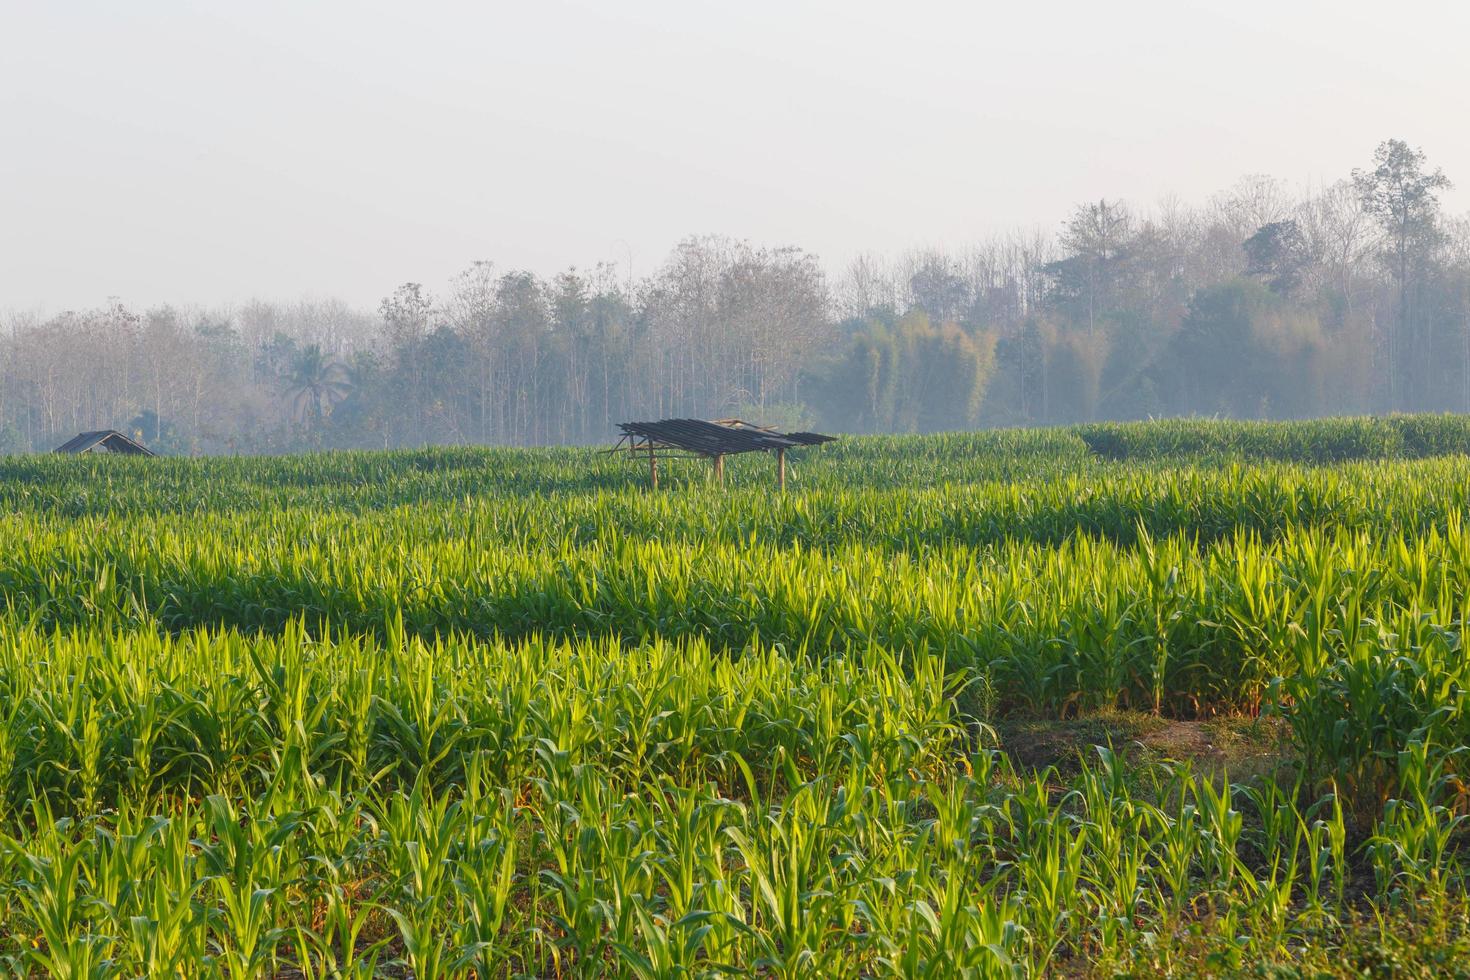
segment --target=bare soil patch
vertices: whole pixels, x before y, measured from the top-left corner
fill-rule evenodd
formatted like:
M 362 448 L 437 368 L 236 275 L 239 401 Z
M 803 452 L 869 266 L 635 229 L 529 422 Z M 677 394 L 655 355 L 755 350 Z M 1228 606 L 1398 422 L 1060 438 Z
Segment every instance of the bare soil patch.
M 1064 776 L 1074 775 L 1080 768 L 1082 760 L 1093 761 L 1095 746 L 1109 747 L 1132 764 L 1153 761 L 1188 762 L 1205 771 L 1227 773 L 1234 781 L 1269 772 L 1291 757 L 1280 723 L 1272 719 L 1222 717 L 1199 721 L 1168 719 L 1141 712 L 1109 711 L 1067 720 L 1006 720 L 995 724 L 1001 747 L 1018 769 L 1033 771 L 1053 767 Z

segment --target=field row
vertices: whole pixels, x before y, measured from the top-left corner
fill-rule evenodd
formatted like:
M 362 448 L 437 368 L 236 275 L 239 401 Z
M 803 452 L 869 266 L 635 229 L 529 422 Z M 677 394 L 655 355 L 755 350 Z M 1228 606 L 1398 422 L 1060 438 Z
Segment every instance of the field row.
M 1461 474 L 1440 489 L 1462 486 L 1470 448 L 1470 416 L 1405 416 L 1274 423 L 1183 420 L 1028 430 L 998 430 L 928 436 L 846 438 L 814 450 L 796 451 L 789 459 L 791 489 L 800 493 L 842 491 L 857 487 L 869 492 L 861 508 L 887 493 L 986 484 L 985 497 L 1018 482 L 1043 495 L 1056 479 L 1116 482 L 1126 508 L 1130 478 L 1144 493 L 1158 475 L 1182 467 L 1218 474 L 1226 464 L 1244 463 L 1267 476 L 1250 489 L 1265 494 L 1253 517 L 1270 521 L 1272 504 L 1292 503 L 1275 492 L 1271 464 L 1282 467 L 1291 483 L 1311 472 L 1286 467 L 1357 463 L 1351 481 L 1409 472 L 1406 463 L 1437 459 Z M 262 458 L 152 459 L 84 459 L 39 455 L 0 457 L 0 510 L 51 512 L 67 516 L 301 508 L 365 512 L 405 505 L 456 504 L 489 498 L 538 504 L 542 495 L 596 497 L 642 490 L 647 480 L 646 463 L 585 448 L 534 449 L 440 448 L 389 453 L 343 452 Z M 774 480 L 772 459 L 759 453 L 728 458 L 725 471 L 730 488 L 751 491 L 739 506 L 768 495 Z M 709 485 L 711 469 L 704 461 L 665 466 L 664 486 L 686 492 Z M 1191 495 L 1188 482 L 1163 491 L 1165 496 Z M 1351 486 L 1332 490 L 1333 496 L 1351 495 Z M 1099 496 L 1106 501 L 1117 495 L 1111 488 Z M 1290 505 L 1281 519 L 1297 518 Z M 986 507 L 988 499 L 972 499 L 970 504 Z M 1062 520 L 1067 531 L 1080 522 Z
M 648 493 L 640 465 L 587 450 L 456 450 L 265 459 L 167 460 L 0 459 L 0 973 L 90 976 L 890 976 L 1447 974 L 1469 960 L 1470 666 L 1464 626 L 1470 603 L 1470 420 L 1426 417 L 1271 424 L 1201 422 L 843 441 L 794 456 L 789 492 L 773 493 L 770 458 L 732 458 L 722 489 L 704 464 L 668 468 L 664 492 Z M 1231 756 L 1214 738 L 1250 742 L 1251 752 Z
M 314 975 L 367 975 L 396 962 L 419 977 L 507 973 L 656 976 L 764 972 L 780 976 L 1021 976 L 1086 962 L 1090 968 L 1166 969 L 1203 950 L 1221 970 L 1299 957 L 1302 942 L 1341 941 L 1355 926 L 1339 915 L 1348 897 L 1367 893 L 1387 916 L 1452 910 L 1465 882 L 1453 845 L 1460 818 L 1442 804 L 1450 772 L 1420 740 L 1393 757 L 1395 806 L 1360 826 L 1334 795 L 1320 798 L 1309 782 L 1235 789 L 1186 766 L 1127 766 L 1106 750 L 1083 759 L 1079 776 L 1015 773 L 955 707 L 953 682 L 932 658 L 901 666 L 879 655 L 813 665 L 770 650 L 731 659 L 696 645 L 531 644 L 509 647 L 459 640 L 279 637 L 36 634 L 17 629 L 0 646 L 7 712 L 4 747 L 14 816 L 0 836 L 0 958 L 58 976 L 170 974 L 187 964 L 238 976 L 300 968 Z
M 980 671 L 994 683 L 1000 712 L 1019 709 L 1053 715 L 1081 708 L 1144 707 L 1182 717 L 1260 709 L 1276 679 L 1312 672 L 1363 642 L 1392 649 L 1432 629 L 1449 650 L 1459 651 L 1461 622 L 1470 592 L 1470 533 L 1453 517 L 1445 528 L 1408 537 L 1355 531 L 1304 529 L 1267 541 L 1242 533 L 1203 548 L 1180 536 L 1125 546 L 1081 537 L 1054 547 L 1025 543 L 978 549 L 955 547 L 912 558 L 886 550 L 850 545 L 829 553 L 750 544 L 693 546 L 644 540 L 545 549 L 418 537 L 410 520 L 397 529 L 317 526 L 309 537 L 239 538 L 175 528 L 32 531 L 0 558 L 0 592 L 12 622 L 65 627 L 89 625 L 174 631 L 220 626 L 274 634 L 301 620 L 309 631 L 380 632 L 397 624 L 413 635 L 603 637 L 622 640 L 693 639 L 737 653 L 753 641 L 821 659 L 879 646 L 902 658 L 920 651 L 941 656 L 951 669 Z

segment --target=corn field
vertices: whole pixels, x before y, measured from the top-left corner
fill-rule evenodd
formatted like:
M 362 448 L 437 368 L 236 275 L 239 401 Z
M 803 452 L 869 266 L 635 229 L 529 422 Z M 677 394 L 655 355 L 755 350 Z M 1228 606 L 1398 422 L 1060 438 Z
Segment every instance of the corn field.
M 1464 855 L 1470 676 L 1463 625 L 1470 602 L 1470 425 L 1457 417 L 1288 423 L 1187 422 L 844 440 L 794 459 L 786 494 L 773 493 L 770 459 L 732 457 L 723 488 L 692 463 L 649 493 L 642 469 L 591 450 L 443 450 L 208 460 L 9 457 L 0 466 L 0 971 L 45 976 L 774 976 L 1438 975 L 1463 970 L 1470 947 Z M 1188 726 L 1230 717 L 1271 735 L 1276 764 L 1251 775 L 1106 744 L 1079 746 L 1073 765 L 1025 766 L 1000 734 L 1009 718 L 1058 723 L 1120 710 Z

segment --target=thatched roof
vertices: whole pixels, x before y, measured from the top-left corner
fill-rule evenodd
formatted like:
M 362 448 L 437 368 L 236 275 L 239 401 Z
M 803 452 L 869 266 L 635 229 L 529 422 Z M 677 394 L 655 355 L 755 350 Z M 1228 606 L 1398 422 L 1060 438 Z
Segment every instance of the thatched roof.
M 655 422 L 623 422 L 618 426 L 624 433 L 623 440 L 631 440 L 648 448 L 681 450 L 703 456 L 727 455 L 746 452 L 780 450 L 832 441 L 834 437 L 808 432 L 784 433 L 737 419 L 728 419 L 712 421 L 695 419 L 668 419 Z
M 99 430 L 81 433 L 57 448 L 55 452 L 68 454 L 99 453 L 129 455 L 156 456 L 154 452 L 142 444 L 115 430 Z

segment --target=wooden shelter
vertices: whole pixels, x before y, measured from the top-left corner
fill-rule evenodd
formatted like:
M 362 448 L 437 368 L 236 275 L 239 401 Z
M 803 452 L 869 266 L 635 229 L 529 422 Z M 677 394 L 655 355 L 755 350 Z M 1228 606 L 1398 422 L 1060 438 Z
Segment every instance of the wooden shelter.
M 629 422 L 618 425 L 624 434 L 610 452 L 627 451 L 631 456 L 648 458 L 651 487 L 658 487 L 658 463 L 659 459 L 700 458 L 712 460 L 714 478 L 722 483 L 724 456 L 757 451 L 772 452 L 776 455 L 778 488 L 784 489 L 786 480 L 786 453 L 788 449 L 834 441 L 836 437 L 810 432 L 782 433 L 772 427 L 755 425 L 739 419 L 704 420 L 696 419 L 668 419 L 654 422 Z
M 97 430 L 79 434 L 53 451 L 57 453 L 74 454 L 85 454 L 89 453 L 146 456 L 152 457 L 158 455 L 141 443 L 115 430 Z

